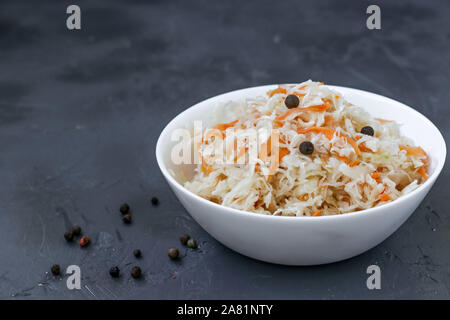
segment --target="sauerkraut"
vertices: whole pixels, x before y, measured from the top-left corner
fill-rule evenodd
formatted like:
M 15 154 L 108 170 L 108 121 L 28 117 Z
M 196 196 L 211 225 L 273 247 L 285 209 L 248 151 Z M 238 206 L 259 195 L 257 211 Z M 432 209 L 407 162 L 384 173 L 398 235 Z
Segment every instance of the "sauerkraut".
M 427 179 L 428 157 L 422 148 L 413 146 L 413 142 L 400 134 L 397 124 L 393 121 L 374 118 L 361 108 L 350 104 L 338 93 L 317 82 L 311 80 L 295 85 L 280 85 L 265 95 L 242 101 L 232 101 L 216 108 L 214 129 L 225 139 L 233 135 L 234 142 L 225 144 L 224 150 L 233 151 L 233 156 L 226 161 L 217 161 L 212 150 L 218 135 L 204 136 L 196 147 L 201 160 L 192 179 L 184 184 L 187 189 L 204 198 L 222 205 L 246 211 L 264 214 L 290 216 L 311 216 L 332 215 L 368 209 L 392 201 L 414 190 Z M 314 151 L 310 154 L 303 154 L 298 146 L 305 141 L 313 143 Z M 256 151 L 251 154 L 250 141 L 247 134 L 249 130 L 256 132 Z M 288 95 L 295 95 L 298 99 L 298 106 L 287 108 L 285 100 Z M 361 133 L 363 127 L 370 127 L 373 135 Z M 272 157 L 275 143 L 277 158 Z

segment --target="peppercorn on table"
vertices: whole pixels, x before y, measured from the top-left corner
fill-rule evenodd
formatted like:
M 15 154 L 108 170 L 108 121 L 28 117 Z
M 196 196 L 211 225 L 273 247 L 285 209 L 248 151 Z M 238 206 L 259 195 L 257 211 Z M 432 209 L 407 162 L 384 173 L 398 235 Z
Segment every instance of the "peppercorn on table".
M 209 5 L 195 1 L 155 2 L 126 2 L 117 0 L 106 3 L 78 2 L 82 12 L 82 30 L 67 30 L 65 9 L 48 2 L 35 7 L 32 2 L 3 1 L 0 5 L 0 165 L 2 213 L 0 217 L 0 298 L 8 299 L 310 299 L 385 298 L 389 299 L 448 298 L 450 253 L 448 198 L 448 166 L 418 210 L 395 234 L 375 248 L 355 258 L 331 265 L 295 268 L 262 263 L 237 254 L 215 241 L 192 220 L 169 189 L 157 167 L 154 151 L 157 138 L 165 124 L 187 107 L 206 98 L 235 89 L 271 83 L 294 83 L 308 78 L 365 90 L 396 98 L 415 108 L 435 123 L 448 139 L 450 127 L 449 95 L 447 87 L 450 26 L 447 21 L 450 11 L 449 4 L 436 5 L 417 0 L 404 4 L 381 1 L 382 30 L 367 30 L 365 3 L 344 3 L 327 0 L 306 2 L 284 1 L 273 7 L 273 1 L 219 2 Z M 369 290 L 366 284 L 372 264 L 381 269 L 381 290 Z M 81 272 L 80 289 L 69 289 L 67 281 L 77 266 Z M 310 152 L 311 146 L 303 145 L 304 153 Z

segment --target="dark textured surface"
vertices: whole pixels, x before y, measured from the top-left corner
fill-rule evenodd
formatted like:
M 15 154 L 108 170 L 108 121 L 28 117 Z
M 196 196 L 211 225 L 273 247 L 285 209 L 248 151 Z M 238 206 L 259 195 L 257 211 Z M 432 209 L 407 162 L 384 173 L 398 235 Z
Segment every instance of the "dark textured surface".
M 157 167 L 154 152 L 157 137 L 164 126 L 183 109 L 205 98 L 234 89 L 264 84 L 298 82 L 309 78 L 370 91 L 397 99 L 416 108 L 436 124 L 448 140 L 450 133 L 450 58 L 450 5 L 448 1 L 382 1 L 382 31 L 368 31 L 365 26 L 367 2 L 361 1 L 122 1 L 76 1 L 82 8 L 82 31 L 68 31 L 65 26 L 67 1 L 1 1 L 0 11 L 0 298 L 63 298 L 67 299 L 146 298 L 287 298 L 291 299 L 378 298 L 448 298 L 450 292 L 449 171 L 447 166 L 433 189 L 416 212 L 394 235 L 372 250 L 347 261 L 319 267 L 285 267 L 258 262 L 234 253 L 211 238 L 190 218 L 169 189 Z M 60 263 L 64 270 L 70 264 L 80 265 L 82 272 L 82 290 L 67 290 L 64 280 L 47 274 L 54 263 Z M 184 232 L 195 236 L 201 247 L 196 251 L 182 249 L 180 262 L 169 261 L 167 249 L 179 245 L 178 237 Z M 71 224 L 79 224 L 92 239 L 91 246 L 84 249 L 64 241 L 63 233 Z M 382 269 L 382 291 L 369 291 L 366 287 L 366 267 L 377 263 Z M 131 204 L 134 221 L 131 225 L 123 225 L 118 208 L 124 200 Z M 141 265 L 145 278 L 137 282 L 128 275 L 134 264 Z M 120 279 L 111 279 L 107 270 L 118 264 L 124 273 Z M 137 261 L 132 254 L 134 248 L 142 249 L 143 258 Z M 152 195 L 161 199 L 158 207 L 151 206 Z

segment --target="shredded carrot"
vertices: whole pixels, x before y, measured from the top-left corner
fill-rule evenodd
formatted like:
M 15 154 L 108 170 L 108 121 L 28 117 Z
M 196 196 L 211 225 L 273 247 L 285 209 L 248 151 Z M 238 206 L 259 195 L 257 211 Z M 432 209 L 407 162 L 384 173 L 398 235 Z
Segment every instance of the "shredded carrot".
M 275 122 L 281 125 L 281 121 L 286 119 L 289 116 L 294 113 L 298 113 L 300 108 L 292 108 L 294 109 L 290 109 L 275 119 Z
M 377 120 L 381 123 L 384 123 L 393 122 L 393 120 L 387 120 L 379 118 L 374 118 Z
M 349 164 L 350 167 L 353 167 L 361 163 L 360 162 L 359 160 L 356 160 Z
M 325 125 L 329 127 L 337 127 L 339 123 L 338 122 L 333 116 L 329 115 L 325 115 L 324 120 L 324 125 Z
M 321 211 L 317 211 L 313 214 L 311 215 L 313 216 L 322 216 Z
M 348 165 L 351 167 L 353 167 L 359 164 L 361 162 L 358 160 L 354 160 L 356 161 L 351 162 L 349 158 L 344 156 L 340 156 L 339 154 L 335 154 L 335 156 L 339 159 L 343 161 Z
M 221 124 L 219 124 L 215 127 L 220 130 L 225 130 L 230 127 L 232 127 L 239 121 L 237 120 L 227 123 Z
M 362 143 L 360 144 L 359 145 L 359 149 L 364 152 L 372 152 L 374 151 L 366 146 L 364 145 L 366 144 Z
M 295 114 L 307 111 L 311 111 L 320 112 L 325 111 L 330 108 L 330 104 L 324 103 L 326 104 L 319 105 L 315 105 L 303 108 L 294 108 L 290 109 L 275 119 L 275 123 L 276 122 L 281 125 L 281 121 L 285 120 L 288 117 L 293 114 Z
M 216 129 L 208 129 L 202 138 L 202 143 L 204 143 L 207 145 L 208 145 L 210 140 L 213 139 L 225 139 L 225 133 L 220 130 Z
M 294 92 L 293 94 L 300 98 L 302 98 L 307 94 L 302 94 L 297 92 Z
M 296 197 L 301 201 L 307 201 L 309 198 L 309 194 L 304 194 L 301 196 Z
M 288 155 L 290 153 L 289 149 L 285 148 L 280 148 L 279 151 L 279 162 L 281 162 L 281 160 L 282 160 L 284 156 Z
M 261 113 L 258 111 L 252 111 L 253 115 L 254 113 L 254 118 L 257 119 L 259 119 L 261 117 Z
M 384 201 L 389 201 L 391 199 L 389 195 L 387 194 L 381 194 L 380 196 L 380 200 L 386 202 Z
M 373 152 L 373 150 L 367 147 L 367 145 L 366 147 L 364 143 L 360 143 L 359 145 L 359 149 L 364 152 Z M 358 136 L 356 136 L 355 139 L 357 141 L 361 138 Z
M 343 161 L 347 164 L 350 164 L 350 160 L 349 158 L 344 156 L 340 156 L 339 154 L 335 154 L 335 156 L 339 159 Z
M 310 128 L 304 129 L 297 131 L 297 133 L 302 134 L 310 132 L 315 132 L 324 134 L 329 140 L 333 139 L 334 136 L 337 131 L 334 130 L 329 128 L 323 127 L 312 127 Z M 336 134 L 340 137 L 343 137 L 353 148 L 354 149 L 356 154 L 359 155 L 360 153 L 358 146 L 355 141 L 351 138 L 344 134 L 340 132 Z
M 201 158 L 201 171 L 207 176 L 211 173 L 213 169 L 205 162 L 203 158 Z
M 235 155 L 234 162 L 235 162 L 241 157 L 244 155 L 247 150 L 247 148 L 246 148 L 242 146 L 241 146 L 238 151 L 236 157 Z
M 302 129 L 297 131 L 297 133 L 302 134 L 313 132 L 321 133 L 324 134 L 330 141 L 333 137 L 335 132 L 335 130 L 329 128 L 323 127 L 310 127 L 312 128 Z
M 326 103 L 319 105 L 315 105 L 304 108 L 301 109 L 304 111 L 313 111 L 320 112 L 328 110 L 331 106 L 329 105 L 331 104 Z
M 425 180 L 429 179 L 428 178 L 428 176 L 425 169 L 425 166 L 423 166 L 419 168 L 418 172 L 422 177 Z
M 427 157 L 427 155 L 425 151 L 420 147 L 414 147 L 406 145 L 407 146 L 400 146 L 398 147 L 402 150 L 406 150 L 408 155 L 410 155 L 418 157 Z
M 282 89 L 280 85 L 279 84 L 278 88 L 275 89 L 268 92 L 269 97 L 271 97 L 276 94 L 278 93 L 285 94 L 287 93 L 287 90 L 283 88 Z
M 278 142 L 285 143 L 283 139 L 277 135 L 274 136 L 272 132 L 267 141 L 261 145 L 260 150 L 258 156 L 258 158 L 265 162 L 266 161 L 268 156 L 272 156 L 272 148 L 273 138 L 278 139 Z M 271 172 L 269 175 L 273 174 L 278 168 L 281 161 L 283 157 L 290 153 L 290 151 L 286 148 L 280 147 L 278 150 L 278 161 L 271 159 L 271 161 L 269 171 Z
M 377 179 L 381 177 L 381 174 L 378 172 L 373 172 L 371 175 L 371 176 L 373 179 Z
M 333 101 L 331 99 L 327 98 L 322 98 L 323 101 L 328 104 L 331 105 L 333 104 Z
M 421 160 L 424 165 L 419 168 L 418 172 L 422 177 L 425 180 L 429 179 L 428 178 L 427 170 L 426 169 L 429 161 L 427 153 L 420 147 L 416 147 L 405 145 L 407 146 L 400 146 L 399 148 L 402 150 L 406 150 L 407 154 L 407 155 L 411 155 L 416 157 L 425 158 Z
M 261 145 L 259 155 L 258 153 L 258 158 L 265 162 L 269 153 L 271 149 L 271 142 L 272 136 L 269 136 L 268 140 L 266 142 Z

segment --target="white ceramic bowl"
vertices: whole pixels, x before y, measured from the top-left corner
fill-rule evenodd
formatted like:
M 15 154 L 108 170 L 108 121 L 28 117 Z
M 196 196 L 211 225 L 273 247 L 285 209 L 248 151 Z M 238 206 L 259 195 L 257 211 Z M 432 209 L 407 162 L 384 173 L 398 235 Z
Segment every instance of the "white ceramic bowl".
M 414 211 L 434 184 L 444 165 L 446 154 L 445 142 L 439 130 L 423 115 L 400 102 L 375 94 L 359 90 L 334 86 L 328 86 L 344 95 L 347 100 L 362 107 L 374 116 L 394 120 L 401 125 L 401 133 L 413 139 L 417 145 L 422 146 L 430 157 L 429 179 L 416 190 L 394 201 L 379 207 L 357 212 L 332 216 L 310 217 L 295 217 L 273 216 L 246 212 L 222 206 L 201 198 L 183 187 L 180 176 L 192 177 L 194 166 L 183 165 L 179 166 L 173 164 L 170 157 L 171 148 L 176 142 L 171 142 L 171 134 L 174 129 L 184 128 L 195 120 L 211 122 L 211 112 L 218 102 L 223 102 L 261 95 L 276 86 L 270 85 L 239 90 L 220 95 L 196 104 L 180 114 L 167 125 L 159 137 L 156 149 L 157 162 L 165 178 L 180 201 L 195 220 L 212 236 L 226 246 L 244 255 L 263 261 L 287 265 L 314 265 L 334 262 L 352 257 L 372 248 L 383 241 L 399 228 Z M 174 172 L 176 177 L 172 176 L 170 172 Z

